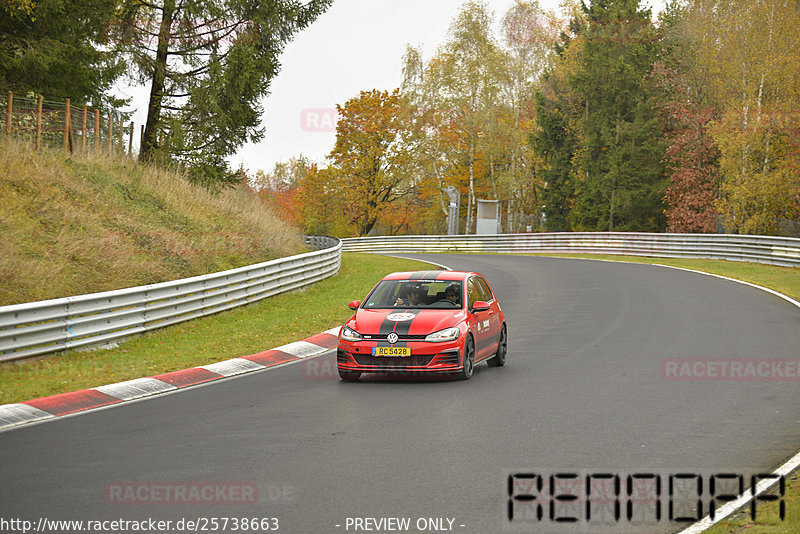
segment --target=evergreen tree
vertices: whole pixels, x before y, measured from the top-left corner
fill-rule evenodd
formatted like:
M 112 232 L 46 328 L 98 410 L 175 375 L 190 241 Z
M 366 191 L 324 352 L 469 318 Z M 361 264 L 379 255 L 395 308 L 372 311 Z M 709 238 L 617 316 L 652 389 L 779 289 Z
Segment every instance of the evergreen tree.
M 122 0 L 120 29 L 123 42 L 141 82 L 150 85 L 148 112 L 140 155 L 141 159 L 169 159 L 186 166 L 196 180 L 210 185 L 238 181 L 239 175 L 228 170 L 225 160 L 247 141 L 255 142 L 263 138 L 263 129 L 259 129 L 261 112 L 259 100 L 267 94 L 271 81 L 280 69 L 278 58 L 284 46 L 296 33 L 309 25 L 328 8 L 333 0 L 205 0 Z
M 649 75 L 657 53 L 657 32 L 650 19 L 650 9 L 639 9 L 638 0 L 594 0 L 586 10 L 588 22 L 580 67 L 570 81 L 574 89 L 585 101 L 581 165 L 584 175 L 577 185 L 578 190 L 574 216 L 579 229 L 599 231 L 655 231 L 663 229 L 665 223 L 662 202 L 664 183 L 662 162 L 664 150 L 655 97 L 654 82 Z
M 565 117 L 553 98 L 546 99 L 541 90 L 537 95 L 537 108 L 538 130 L 530 135 L 530 142 L 545 161 L 548 166 L 540 172 L 545 185 L 540 197 L 543 212 L 545 216 L 545 229 L 549 231 L 566 231 L 570 229 L 568 221 L 574 190 L 572 160 L 576 149 L 576 141 L 570 131 Z
M 105 44 L 116 6 L 116 0 L 86 0 L 79 2 L 64 0 L 5 0 L 0 3 L 0 88 L 22 94 L 32 93 L 52 99 L 70 98 L 75 102 L 86 102 L 98 107 L 106 98 L 105 93 L 124 68 L 110 49 L 102 49 L 100 45 Z
M 568 29 L 562 32 L 554 48 L 557 55 L 557 61 L 547 73 L 536 96 L 537 127 L 528 140 L 546 164 L 540 175 L 545 185 L 540 195 L 541 208 L 545 219 L 544 226 L 547 231 L 568 231 L 572 229 L 571 214 L 575 199 L 575 181 L 579 173 L 576 167 L 576 158 L 580 148 L 580 132 L 583 116 L 584 103 L 581 97 L 572 90 L 568 82 L 580 65 L 582 49 L 582 36 L 586 29 L 585 13 L 576 9 L 572 14 Z

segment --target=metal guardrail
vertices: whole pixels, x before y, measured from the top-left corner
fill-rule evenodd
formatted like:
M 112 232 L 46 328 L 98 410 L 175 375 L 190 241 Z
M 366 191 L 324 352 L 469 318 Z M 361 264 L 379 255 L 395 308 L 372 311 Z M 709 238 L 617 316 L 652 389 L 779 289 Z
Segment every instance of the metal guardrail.
M 315 248 L 329 244 L 325 249 L 230 270 L 175 281 L 84 295 L 0 307 L 0 362 L 27 358 L 70 349 L 105 344 L 130 336 L 195 318 L 212 314 L 302 287 L 336 274 L 340 268 L 342 245 L 337 238 L 328 238 L 315 244 Z
M 306 236 L 306 243 L 317 251 L 231 270 L 163 283 L 92 294 L 0 307 L 0 362 L 27 358 L 70 349 L 107 344 L 123 338 L 198 317 L 209 315 L 308 285 L 338 273 L 342 252 L 405 253 L 443 252 L 502 253 L 586 253 L 718 259 L 755 262 L 800 268 L 800 238 L 714 234 L 581 233 L 547 233 L 489 235 L 364 237 L 339 240 L 325 236 Z
M 310 236 L 306 235 L 304 237 L 306 245 L 315 250 L 318 250 L 330 248 L 335 246 L 341 241 L 337 238 L 328 236 Z
M 395 253 L 460 252 L 483 253 L 583 253 L 716 259 L 756 262 L 782 266 L 800 267 L 800 239 L 764 236 L 716 234 L 600 233 L 539 233 L 533 234 L 470 235 L 448 236 L 431 235 L 351 238 L 343 239 L 343 251 L 352 252 Z

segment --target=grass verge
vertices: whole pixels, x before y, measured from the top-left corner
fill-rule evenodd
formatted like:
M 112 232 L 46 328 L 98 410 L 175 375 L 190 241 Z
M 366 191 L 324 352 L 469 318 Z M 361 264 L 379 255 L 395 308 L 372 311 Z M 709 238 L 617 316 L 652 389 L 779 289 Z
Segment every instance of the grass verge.
M 800 530 L 800 479 L 797 472 L 787 476 L 785 498 L 785 518 L 781 520 L 779 512 L 779 505 L 777 501 L 761 503 L 757 508 L 755 521 L 751 517 L 751 512 L 749 506 L 737 513 L 721 521 L 706 531 L 709 534 L 797 534 Z
M 352 300 L 363 299 L 379 278 L 393 271 L 431 269 L 429 265 L 422 262 L 365 254 L 345 253 L 339 274 L 299 291 L 272 297 L 251 305 L 180 324 L 127 340 L 114 349 L 79 352 L 73 351 L 34 360 L 0 364 L 0 405 L 183 369 L 256 353 L 298 340 L 342 324 L 353 313 L 345 305 Z

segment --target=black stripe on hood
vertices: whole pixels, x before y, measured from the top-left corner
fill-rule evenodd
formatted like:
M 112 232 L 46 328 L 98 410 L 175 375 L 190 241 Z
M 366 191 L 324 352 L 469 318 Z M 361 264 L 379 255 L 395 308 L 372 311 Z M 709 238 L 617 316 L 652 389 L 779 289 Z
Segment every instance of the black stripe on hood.
M 406 321 L 393 321 L 385 318 L 381 324 L 379 331 L 379 335 L 387 335 L 392 332 L 396 332 L 398 336 L 402 337 L 408 334 L 410 329 L 411 324 L 417 316 L 422 310 L 418 309 L 402 309 L 390 312 L 387 316 L 397 313 L 404 313 L 413 314 L 415 317 Z M 378 346 L 392 346 L 385 340 L 378 341 Z M 407 342 L 403 341 L 399 341 L 393 345 L 400 347 L 407 346 Z

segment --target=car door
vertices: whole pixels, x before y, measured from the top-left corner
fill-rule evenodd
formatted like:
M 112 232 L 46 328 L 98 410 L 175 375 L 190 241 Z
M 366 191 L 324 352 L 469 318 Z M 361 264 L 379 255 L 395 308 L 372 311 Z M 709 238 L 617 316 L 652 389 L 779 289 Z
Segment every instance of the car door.
M 487 282 L 483 277 L 477 276 L 476 280 L 480 288 L 483 295 L 483 300 L 491 305 L 491 309 L 487 312 L 489 321 L 489 326 L 486 333 L 489 344 L 489 348 L 492 353 L 496 352 L 497 344 L 499 339 L 501 324 L 501 317 L 499 304 Z
M 493 340 L 489 337 L 490 328 L 490 310 L 482 311 L 474 311 L 473 308 L 475 302 L 483 300 L 484 296 L 477 278 L 474 276 L 469 279 L 467 286 L 467 294 L 468 298 L 469 312 L 473 314 L 476 323 L 475 332 L 476 361 L 483 358 L 487 353 Z

